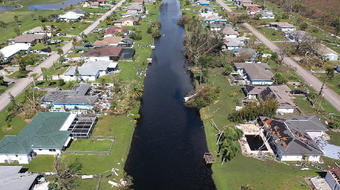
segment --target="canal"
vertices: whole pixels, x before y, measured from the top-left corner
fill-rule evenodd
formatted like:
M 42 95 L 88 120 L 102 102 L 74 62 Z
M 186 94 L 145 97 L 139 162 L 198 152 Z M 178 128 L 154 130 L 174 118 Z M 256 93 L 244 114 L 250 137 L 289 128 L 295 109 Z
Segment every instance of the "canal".
M 206 139 L 203 125 L 197 110 L 185 107 L 183 100 L 184 96 L 193 89 L 192 82 L 186 67 L 185 59 L 183 55 L 183 41 L 185 36 L 185 32 L 183 28 L 177 25 L 177 21 L 181 16 L 180 3 L 175 0 L 164 0 L 160 8 L 159 20 L 162 25 L 161 29 L 162 37 L 155 41 L 156 48 L 152 54 L 153 62 L 147 71 L 147 76 L 144 82 L 145 88 L 143 96 L 143 101 L 141 109 L 141 118 L 134 133 L 130 151 L 125 167 L 126 172 L 134 178 L 134 184 L 133 188 L 137 190 L 181 190 L 202 189 L 207 190 L 216 189 L 211 176 L 212 172 L 210 168 L 205 165 L 202 158 L 207 149 Z

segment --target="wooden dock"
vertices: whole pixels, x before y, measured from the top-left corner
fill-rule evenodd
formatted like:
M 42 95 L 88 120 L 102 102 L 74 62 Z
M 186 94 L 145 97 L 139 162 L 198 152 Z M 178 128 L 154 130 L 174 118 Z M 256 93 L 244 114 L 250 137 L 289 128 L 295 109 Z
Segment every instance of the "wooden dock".
M 211 164 L 215 163 L 216 160 L 215 159 L 211 153 L 204 153 L 203 157 L 205 161 L 206 164 Z

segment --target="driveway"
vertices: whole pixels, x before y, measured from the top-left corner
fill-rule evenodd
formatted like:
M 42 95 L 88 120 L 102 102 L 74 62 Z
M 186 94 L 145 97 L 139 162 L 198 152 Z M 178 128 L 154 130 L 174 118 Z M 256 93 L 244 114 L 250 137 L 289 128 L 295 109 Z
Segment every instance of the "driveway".
M 4 109 L 10 102 L 10 94 L 16 97 L 22 93 L 30 84 L 32 82 L 33 82 L 32 74 L 36 74 L 39 78 L 42 74 L 41 69 L 42 67 L 49 68 L 56 62 L 57 62 L 60 57 L 56 52 L 53 52 L 47 59 L 37 66 L 32 71 L 27 78 L 24 78 L 16 80 L 14 85 L 10 88 L 0 95 L 0 111 Z M 121 0 L 120 2 L 94 22 L 87 28 L 82 32 L 86 35 L 88 34 L 100 24 L 100 22 L 105 20 L 108 16 L 112 14 L 114 10 L 121 6 L 126 0 Z M 71 42 L 67 42 L 62 48 L 62 49 L 65 54 L 71 50 L 73 46 Z M 79 40 L 82 38 L 78 34 L 77 39 Z
M 283 62 L 295 70 L 296 73 L 307 83 L 317 92 L 319 92 L 321 88 L 322 84 L 322 82 L 308 71 L 302 67 L 290 57 L 285 56 L 283 59 Z M 280 51 L 279 47 L 276 46 L 273 42 L 268 39 L 248 23 L 243 23 L 243 26 L 246 28 L 256 37 L 267 47 L 272 51 L 275 52 L 279 53 Z M 339 111 L 340 111 L 340 96 L 331 89 L 329 88 L 325 85 L 323 91 L 323 97 L 334 107 Z M 221 0 L 216 0 L 217 3 L 221 5 L 224 9 L 231 13 L 232 13 L 232 10 Z

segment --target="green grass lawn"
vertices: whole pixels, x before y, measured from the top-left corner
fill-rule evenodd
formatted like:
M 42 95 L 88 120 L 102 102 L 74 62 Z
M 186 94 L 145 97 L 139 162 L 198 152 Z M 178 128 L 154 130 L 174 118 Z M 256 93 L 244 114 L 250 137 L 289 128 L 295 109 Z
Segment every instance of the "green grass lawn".
M 11 74 L 7 76 L 10 78 L 15 79 L 25 78 L 29 72 L 27 71 L 16 71 Z
M 301 171 L 300 168 L 290 166 L 272 161 L 262 161 L 251 158 L 248 158 L 240 155 L 228 162 L 223 165 L 219 162 L 215 163 L 212 167 L 213 171 L 213 176 L 217 189 L 239 189 L 241 185 L 245 185 L 248 184 L 256 189 L 267 190 L 275 189 L 278 190 L 286 190 L 290 189 L 299 190 L 307 190 L 309 189 L 308 185 L 304 182 L 304 177 L 309 176 L 317 176 L 318 174 L 313 171 Z
M 53 164 L 55 159 L 53 155 L 40 155 L 36 157 L 25 167 L 28 167 L 30 172 L 49 172 L 54 171 Z
M 71 145 L 67 150 L 68 151 L 109 151 L 112 141 L 110 140 L 104 140 L 86 139 L 76 139 L 78 140 L 74 140 Z
M 311 104 L 306 100 L 305 96 L 296 96 L 294 100 L 293 100 L 296 105 L 300 108 L 304 115 L 305 114 L 310 114 L 314 113 L 314 110 Z
M 214 70 L 209 72 L 209 83 L 213 84 L 220 87 L 221 91 L 219 99 L 213 104 L 205 108 L 201 109 L 201 117 L 204 123 L 206 136 L 208 145 L 209 151 L 214 154 L 217 161 L 212 167 L 213 172 L 213 176 L 217 189 L 239 189 L 241 185 L 245 185 L 248 184 L 252 186 L 256 189 L 266 190 L 267 189 L 288 189 L 308 189 L 307 185 L 304 181 L 304 176 L 314 176 L 318 174 L 313 171 L 302 171 L 297 168 L 272 161 L 260 161 L 252 158 L 248 158 L 240 155 L 221 166 L 221 159 L 215 156 L 217 152 L 216 139 L 216 130 L 211 127 L 209 120 L 212 118 L 220 129 L 225 126 L 234 126 L 227 119 L 227 115 L 232 112 L 239 99 L 243 97 L 239 86 L 230 86 L 225 76 L 223 76 L 221 70 Z
M 317 74 L 316 76 L 322 81 L 326 81 L 327 86 L 334 90 L 336 93 L 340 95 L 340 74 L 335 73 L 334 78 L 330 79 L 327 79 L 327 78 L 326 74 Z
M 39 19 L 38 20 L 39 16 L 41 16 L 46 17 L 51 14 L 58 14 L 62 12 L 63 11 L 57 10 L 59 11 L 35 11 L 23 9 L 22 10 L 8 11 L 1 13 L 0 14 L 0 21 L 7 23 L 7 27 L 0 27 L 0 33 L 2 34 L 0 37 L 0 43 L 4 42 L 10 38 L 17 36 L 17 35 L 14 30 L 14 29 L 18 27 L 21 33 L 25 31 L 29 30 L 37 26 L 41 26 L 43 24 L 48 25 L 48 23 L 41 23 Z M 19 24 L 14 21 L 14 16 L 18 16 Z
M 281 31 L 272 29 L 273 28 L 269 28 L 265 26 L 259 26 L 261 27 L 256 27 L 256 29 L 266 36 L 269 40 L 276 41 L 287 41 L 287 40 L 283 35 Z
M 340 146 L 340 134 L 339 132 L 327 131 L 326 132 L 329 136 L 330 134 L 330 138 L 329 143 Z

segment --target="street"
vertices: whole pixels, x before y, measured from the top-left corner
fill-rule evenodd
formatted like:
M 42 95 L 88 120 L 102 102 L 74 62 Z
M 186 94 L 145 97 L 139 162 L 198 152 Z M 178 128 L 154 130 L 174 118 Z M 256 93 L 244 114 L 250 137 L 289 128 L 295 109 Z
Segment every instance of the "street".
M 22 93 L 30 84 L 33 80 L 32 75 L 37 75 L 35 76 L 40 77 L 42 75 L 41 68 L 49 68 L 61 57 L 55 52 L 53 52 L 49 57 L 40 64 L 34 68 L 28 77 L 16 80 L 14 85 L 10 88 L 0 95 L 0 111 L 2 111 L 10 102 L 10 94 L 16 97 Z M 113 11 L 122 5 L 126 0 L 122 0 L 118 3 L 111 9 L 94 22 L 82 32 L 82 33 L 86 35 L 88 34 L 100 24 L 100 22 L 105 20 L 108 16 L 112 14 Z M 73 48 L 72 41 L 71 41 L 67 43 L 62 47 L 64 54 L 66 54 Z M 81 37 L 79 34 L 76 38 L 80 41 Z
M 284 56 L 283 61 L 286 64 L 295 70 L 296 73 L 307 83 L 318 93 L 320 91 L 322 84 L 322 82 L 311 73 L 309 71 L 302 67 L 290 57 Z M 267 47 L 271 50 L 271 51 L 276 52 L 280 55 L 280 48 L 276 46 L 273 42 L 268 39 L 262 34 L 249 24 L 247 23 L 243 23 L 243 26 L 246 28 L 257 38 Z M 324 85 L 323 92 L 323 97 L 335 108 L 339 111 L 340 111 L 340 96 L 335 92 L 331 89 Z M 229 12 L 233 12 L 232 11 L 223 1 L 224 0 L 217 0 L 215 1 L 223 7 L 223 8 Z

